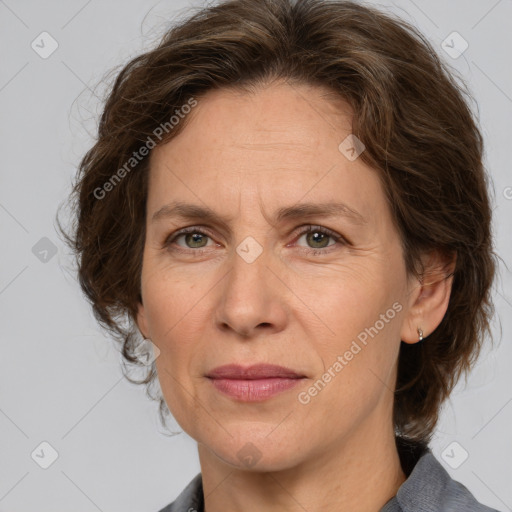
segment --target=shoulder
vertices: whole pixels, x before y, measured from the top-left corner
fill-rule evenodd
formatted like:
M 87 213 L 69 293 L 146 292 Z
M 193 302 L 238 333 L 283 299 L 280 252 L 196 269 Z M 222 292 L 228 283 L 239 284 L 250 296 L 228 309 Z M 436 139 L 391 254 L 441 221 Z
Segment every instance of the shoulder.
M 202 477 L 201 472 L 194 477 L 173 502 L 162 509 L 158 512 L 203 512 L 204 508 L 203 500 Z
M 434 456 L 428 447 L 423 453 L 415 465 L 406 481 L 402 484 L 393 500 L 396 506 L 395 510 L 403 512 L 455 512 L 459 511 L 470 512 L 499 512 L 480 503 L 464 485 L 450 477 L 446 470 Z

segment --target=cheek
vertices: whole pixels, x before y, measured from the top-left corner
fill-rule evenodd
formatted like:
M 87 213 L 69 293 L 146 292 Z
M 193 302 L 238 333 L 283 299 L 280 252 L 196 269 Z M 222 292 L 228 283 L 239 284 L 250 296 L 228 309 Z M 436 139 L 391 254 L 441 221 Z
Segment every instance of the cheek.
M 334 326 L 337 336 L 334 341 L 317 346 L 323 362 L 323 373 L 319 374 L 311 385 L 320 391 L 309 390 L 316 394 L 308 405 L 313 418 L 323 417 L 327 429 L 334 435 L 339 430 L 343 431 L 372 413 L 383 399 L 391 408 L 393 396 L 395 369 L 400 342 L 397 333 L 397 315 L 393 315 L 395 311 L 390 304 L 390 308 L 382 310 L 384 315 L 389 311 L 387 318 L 389 323 L 378 324 L 379 319 L 362 308 L 350 310 L 341 311 Z M 331 421 L 333 417 L 339 418 L 336 422 Z
M 156 361 L 157 368 L 160 380 L 165 379 L 167 385 L 162 389 L 173 388 L 177 385 L 170 376 L 176 377 L 180 382 L 186 380 L 189 366 L 189 361 L 197 348 L 195 343 L 200 322 L 199 317 L 202 309 L 200 299 L 191 288 L 190 284 L 170 277 L 161 272 L 157 278 L 146 280 L 143 292 L 145 317 L 150 330 L 153 341 L 159 348 L 160 354 Z
M 355 337 L 366 328 L 370 327 L 379 319 L 379 315 L 391 307 L 396 298 L 393 291 L 383 277 L 383 273 L 362 262 L 361 264 L 337 268 L 334 273 L 331 268 L 325 275 L 317 275 L 315 280 L 307 279 L 295 283 L 297 292 L 300 297 L 323 322 L 327 329 L 326 346 L 332 345 L 334 340 L 340 340 L 340 346 L 333 348 L 339 349 L 343 348 L 343 343 Z
M 142 275 L 142 286 L 145 314 L 154 336 L 161 341 L 165 339 L 164 334 L 168 332 L 184 318 L 188 310 L 192 308 L 194 297 L 195 283 L 185 278 L 179 272 L 167 265 L 157 262 L 155 258 L 147 258 L 144 263 Z
M 206 422 L 204 417 L 205 413 L 201 408 L 201 402 L 197 400 L 191 392 L 193 388 L 186 372 L 181 371 L 184 365 L 176 362 L 180 355 L 172 355 L 167 351 L 160 354 L 156 361 L 157 376 L 159 381 L 162 394 L 167 406 L 173 417 L 180 427 L 192 437 L 197 438 L 202 427 Z
M 191 394 L 195 382 L 194 363 L 200 350 L 198 346 L 199 332 L 204 324 L 205 312 L 201 303 L 201 298 L 204 294 L 197 285 L 193 290 L 190 283 L 168 277 L 163 272 L 159 278 L 147 283 L 145 290 L 145 311 L 152 335 L 160 350 L 159 356 L 156 360 L 156 369 L 162 393 L 166 403 L 174 418 L 187 433 L 193 435 L 192 426 L 199 421 L 201 413 L 197 408 L 197 403 Z
M 400 342 L 401 313 L 403 306 L 398 289 L 384 273 L 363 273 L 353 272 L 348 269 L 339 275 L 339 279 L 327 283 L 323 293 L 315 296 L 314 310 L 328 328 L 325 336 L 309 332 L 310 339 L 315 340 L 315 347 L 322 360 L 325 375 L 328 371 L 335 376 L 328 385 L 332 392 L 326 394 L 325 399 L 334 407 L 339 407 L 340 403 L 360 405 L 379 395 L 386 386 L 392 388 L 391 373 L 397 359 Z

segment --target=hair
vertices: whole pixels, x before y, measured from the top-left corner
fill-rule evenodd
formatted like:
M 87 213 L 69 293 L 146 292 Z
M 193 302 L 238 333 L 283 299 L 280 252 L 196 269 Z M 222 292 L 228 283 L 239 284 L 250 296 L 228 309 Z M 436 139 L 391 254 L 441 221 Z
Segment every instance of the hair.
M 350 104 L 353 111 L 352 132 L 366 145 L 361 160 L 378 170 L 394 222 L 401 238 L 406 270 L 421 279 L 424 271 L 420 257 L 433 251 L 456 257 L 450 300 L 442 323 L 420 343 L 400 345 L 393 412 L 396 433 L 414 443 L 429 443 L 442 405 L 461 376 L 472 368 L 487 334 L 491 337 L 490 323 L 494 310 L 490 292 L 496 270 L 491 235 L 491 208 L 487 189 L 488 179 L 483 164 L 483 140 L 468 104 L 471 97 L 464 82 L 441 60 L 428 41 L 414 26 L 390 14 L 351 1 L 319 0 L 230 0 L 195 12 L 168 30 L 154 48 L 130 60 L 117 75 L 109 89 L 99 123 L 97 140 L 81 160 L 70 197 L 74 215 L 71 235 L 60 228 L 76 259 L 79 282 L 99 323 L 122 345 L 123 363 L 140 364 L 135 351 L 141 339 L 135 321 L 141 297 L 141 272 L 145 233 L 149 157 L 141 150 L 169 142 L 184 129 L 190 116 L 180 115 L 173 127 L 169 118 L 214 89 L 227 88 L 248 93 L 278 80 L 326 88 Z M 154 363 L 139 384 L 146 384 L 146 393 L 157 375 Z M 170 412 L 160 394 L 160 417 Z

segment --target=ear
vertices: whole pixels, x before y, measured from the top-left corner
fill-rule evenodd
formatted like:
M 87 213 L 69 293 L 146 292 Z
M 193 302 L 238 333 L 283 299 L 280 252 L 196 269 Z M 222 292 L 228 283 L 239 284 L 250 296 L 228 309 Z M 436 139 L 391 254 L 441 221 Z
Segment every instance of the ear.
M 143 305 L 140 301 L 138 305 L 137 317 L 136 322 L 139 329 L 139 330 L 144 338 L 148 338 L 149 336 L 149 332 L 147 328 L 147 326 L 145 314 L 145 310 Z
M 423 338 L 427 337 L 438 327 L 446 313 L 450 298 L 457 254 L 447 255 L 435 251 L 422 258 L 424 272 L 420 279 L 414 278 L 410 282 L 409 295 L 410 299 L 408 312 L 403 324 L 401 332 L 401 341 L 410 344 L 417 343 L 419 339 L 418 328 L 423 331 Z

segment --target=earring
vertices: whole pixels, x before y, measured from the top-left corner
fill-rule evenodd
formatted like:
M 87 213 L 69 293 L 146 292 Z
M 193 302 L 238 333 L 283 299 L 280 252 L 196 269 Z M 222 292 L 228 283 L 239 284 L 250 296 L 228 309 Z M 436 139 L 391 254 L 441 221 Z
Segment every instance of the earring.
M 422 341 L 423 339 L 423 333 L 422 329 L 418 327 L 417 329 L 419 337 L 419 341 Z

